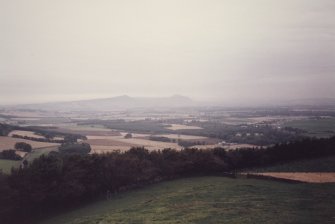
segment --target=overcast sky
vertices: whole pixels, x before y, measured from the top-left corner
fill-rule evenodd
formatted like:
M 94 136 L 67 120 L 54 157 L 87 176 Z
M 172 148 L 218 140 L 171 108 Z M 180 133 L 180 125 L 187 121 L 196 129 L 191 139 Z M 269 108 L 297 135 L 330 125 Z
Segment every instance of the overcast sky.
M 234 101 L 273 101 L 290 99 L 320 97 L 335 97 L 335 0 L 329 0 L 154 0 L 150 1 L 136 0 L 0 0 L 0 104 L 27 103 L 107 97 L 127 94 L 131 96 L 166 96 L 174 94 L 182 94 L 199 100 L 212 99 L 229 102 Z

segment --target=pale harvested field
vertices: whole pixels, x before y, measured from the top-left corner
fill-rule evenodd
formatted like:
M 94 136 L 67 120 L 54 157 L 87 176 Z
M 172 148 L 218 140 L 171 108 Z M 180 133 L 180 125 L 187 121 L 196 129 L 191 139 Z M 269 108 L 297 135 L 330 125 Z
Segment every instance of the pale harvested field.
M 120 136 L 120 133 L 118 132 L 106 129 L 105 130 L 89 129 L 75 129 L 63 127 L 61 127 L 56 129 L 57 131 L 66 133 L 75 134 L 79 134 L 87 136 L 91 135 L 96 136 Z
M 264 173 L 251 173 L 253 174 L 267 176 L 278 178 L 301 181 L 309 183 L 334 183 L 335 181 L 335 172 L 324 172 L 320 173 L 310 172 L 291 172 L 293 173 L 285 172 L 268 172 Z
M 64 140 L 64 137 L 55 137 L 51 139 L 54 140 L 60 141 Z
M 170 127 L 166 127 L 166 129 L 173 130 L 191 130 L 202 129 L 201 127 L 193 126 L 184 125 L 178 124 L 171 124 L 171 126 Z
M 72 130 L 85 131 L 109 131 L 112 129 L 108 129 L 103 127 L 82 125 L 70 124 L 71 125 L 66 125 L 60 126 L 60 127 Z
M 133 138 L 143 138 L 151 136 L 149 134 L 145 134 L 131 133 Z M 120 132 L 121 135 L 124 136 L 129 132 Z
M 149 150 L 161 150 L 166 148 L 170 148 L 180 150 L 183 148 L 176 143 L 168 142 L 153 141 L 149 139 L 150 135 L 148 134 L 142 134 L 132 133 L 133 138 L 125 139 L 124 136 L 128 133 L 124 132 L 120 132 L 120 136 L 88 135 L 86 136 L 88 140 L 84 141 L 90 144 L 92 149 L 93 153 L 101 153 L 113 151 L 118 150 L 122 151 L 130 149 L 132 147 L 144 147 Z M 163 135 L 154 135 L 157 136 L 166 137 L 171 139 L 194 140 L 194 141 L 211 140 L 206 137 L 200 136 L 185 135 L 169 134 Z M 220 146 L 208 143 L 210 145 L 206 145 L 196 146 L 196 147 L 204 149 L 208 149 Z M 211 142 L 216 142 L 216 140 Z
M 256 122 L 268 122 L 284 120 L 288 121 L 293 120 L 300 120 L 308 118 L 305 116 L 265 116 L 261 117 L 252 117 L 248 119 L 255 121 Z
M 207 137 L 199 136 L 186 135 L 168 134 L 165 134 L 161 135 L 153 135 L 159 137 L 164 137 L 172 139 L 193 140 L 199 140 L 208 139 Z M 89 139 L 114 139 L 112 140 L 124 139 L 124 136 L 128 133 L 124 132 L 121 132 L 119 136 L 113 135 L 109 136 L 99 135 L 87 135 L 86 137 Z M 148 134 L 140 134 L 132 133 L 133 139 L 146 139 L 151 136 Z
M 179 144 L 165 142 L 153 141 L 146 139 L 144 139 L 142 135 L 139 135 L 143 138 L 138 138 L 134 137 L 134 138 L 125 139 L 124 136 L 127 133 L 122 133 L 122 135 L 120 136 L 99 136 L 89 135 L 87 136 L 88 140 L 84 141 L 90 144 L 92 149 L 97 153 L 101 151 L 105 152 L 108 151 L 113 151 L 118 149 L 122 150 L 126 150 L 131 148 L 132 147 L 144 147 L 148 149 L 149 150 L 156 150 L 160 149 L 171 148 L 179 150 L 183 148 L 178 145 Z M 135 135 L 132 136 L 136 136 L 136 133 Z
M 141 146 L 137 144 L 133 144 L 126 142 L 110 139 L 89 139 L 84 141 L 84 142 L 89 143 L 91 145 L 108 146 L 123 146 L 136 147 Z
M 38 121 L 42 119 L 38 118 L 34 118 L 26 117 L 21 117 L 19 118 L 13 118 L 10 120 L 23 121 Z
M 117 140 L 124 139 L 124 137 L 122 136 L 115 136 L 111 135 L 113 136 L 96 135 L 88 135 L 86 136 L 88 140 L 94 139 L 109 140 Z
M 38 135 L 31 131 L 29 131 L 15 130 L 11 132 L 7 135 L 11 137 L 14 135 L 17 135 L 25 137 L 25 136 L 34 138 L 38 138 L 45 139 L 45 137 L 41 135 Z
M 55 143 L 41 142 L 33 141 L 24 139 L 8 137 L 9 136 L 0 136 L 0 151 L 1 151 L 5 149 L 13 149 L 15 144 L 15 143 L 20 142 L 24 142 L 29 144 L 33 147 L 31 148 L 38 148 L 54 146 L 58 146 L 60 144 Z
M 164 134 L 162 135 L 156 135 L 154 136 L 159 136 L 168 138 L 173 139 L 191 140 L 198 140 L 207 139 L 207 137 L 200 136 L 186 135 L 170 134 Z
M 139 139 L 133 138 L 131 139 L 123 139 L 123 141 L 128 143 L 135 144 L 142 146 L 150 150 L 156 150 L 160 149 L 171 148 L 179 150 L 183 148 L 182 147 L 175 143 L 161 142 L 157 141 L 153 141 L 144 139 Z
M 259 146 L 248 144 L 235 144 L 227 146 L 228 145 L 214 144 L 210 144 L 206 145 L 197 145 L 193 146 L 194 148 L 203 149 L 210 149 L 220 147 L 220 148 L 224 148 L 228 150 L 234 150 L 242 148 L 250 148 L 257 147 Z
M 23 152 L 23 151 L 16 150 L 15 153 L 16 154 L 20 156 L 22 158 L 26 156 L 27 152 Z

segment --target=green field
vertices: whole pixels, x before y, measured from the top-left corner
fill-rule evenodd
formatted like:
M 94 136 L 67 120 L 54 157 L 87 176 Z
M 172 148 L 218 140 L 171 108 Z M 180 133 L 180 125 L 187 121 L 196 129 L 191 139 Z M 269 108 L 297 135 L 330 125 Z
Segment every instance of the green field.
M 327 137 L 334 136 L 335 134 L 335 118 L 325 118 L 323 119 L 308 119 L 289 121 L 284 123 L 284 126 L 289 127 L 297 128 L 300 129 L 307 131 L 306 135 L 313 137 Z
M 11 160 L 0 159 L 0 171 L 1 169 L 3 173 L 9 174 L 11 172 L 11 168 L 13 167 L 18 168 L 20 165 L 21 161 L 17 161 Z
M 335 223 L 335 184 L 292 184 L 268 181 L 247 179 L 232 179 L 221 177 L 203 177 L 199 178 L 190 178 L 160 183 L 146 188 L 115 196 L 110 200 L 104 200 L 45 221 L 40 223 L 47 224 L 70 223 L 83 224 L 132 223 L 270 223 Z
M 335 156 L 331 156 L 329 157 L 313 159 L 307 159 L 293 162 L 285 163 L 273 166 L 271 166 L 263 168 L 257 168 L 246 171 L 255 172 L 335 172 Z
M 42 155 L 44 154 L 46 155 L 50 153 L 52 151 L 58 151 L 58 146 L 53 146 L 51 147 L 47 147 L 34 149 L 33 151 L 27 154 L 25 158 L 28 162 L 32 162 L 34 159 L 38 158 Z
M 31 152 L 27 154 L 25 158 L 28 162 L 31 162 L 35 159 L 40 157 L 41 155 L 50 153 L 52 151 L 57 151 L 58 149 L 58 147 L 52 146 L 53 147 L 48 147 L 35 149 Z M 21 161 L 8 160 L 0 159 L 0 171 L 1 169 L 3 173 L 9 174 L 11 170 L 12 167 L 17 168 L 20 166 Z

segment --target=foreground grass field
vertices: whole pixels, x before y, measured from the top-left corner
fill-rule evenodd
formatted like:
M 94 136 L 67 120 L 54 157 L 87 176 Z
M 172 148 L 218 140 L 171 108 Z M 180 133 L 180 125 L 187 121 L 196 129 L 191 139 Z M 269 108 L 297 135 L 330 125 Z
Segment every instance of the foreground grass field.
M 335 184 L 294 184 L 248 179 L 232 179 L 221 177 L 200 177 L 183 179 L 161 183 L 138 190 L 118 195 L 111 199 L 95 203 L 91 205 L 42 222 L 44 224 L 72 223 L 76 224 L 111 223 L 272 223 L 335 223 Z

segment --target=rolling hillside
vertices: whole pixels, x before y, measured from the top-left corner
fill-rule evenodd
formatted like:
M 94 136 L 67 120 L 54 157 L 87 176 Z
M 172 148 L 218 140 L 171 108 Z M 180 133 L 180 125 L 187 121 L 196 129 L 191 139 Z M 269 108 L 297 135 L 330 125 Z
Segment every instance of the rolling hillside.
M 202 177 L 200 178 L 189 178 L 160 183 L 146 188 L 114 196 L 109 200 L 104 200 L 59 216 L 46 220 L 40 224 L 70 223 L 74 224 L 99 223 L 215 223 L 296 223 L 335 223 L 335 218 L 333 213 L 335 206 L 335 184 L 323 184 L 319 185 L 307 184 L 293 184 L 247 179 L 232 179 L 221 177 Z

